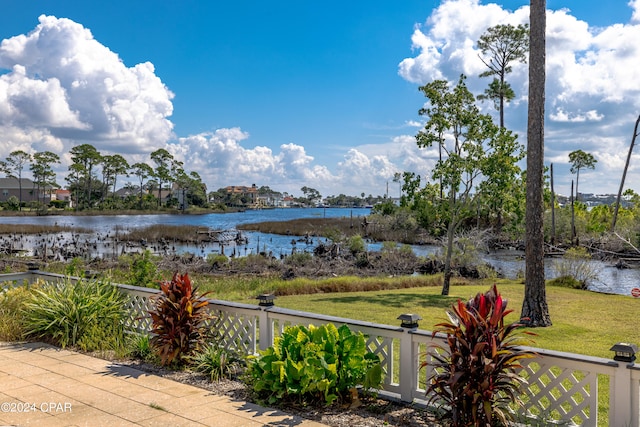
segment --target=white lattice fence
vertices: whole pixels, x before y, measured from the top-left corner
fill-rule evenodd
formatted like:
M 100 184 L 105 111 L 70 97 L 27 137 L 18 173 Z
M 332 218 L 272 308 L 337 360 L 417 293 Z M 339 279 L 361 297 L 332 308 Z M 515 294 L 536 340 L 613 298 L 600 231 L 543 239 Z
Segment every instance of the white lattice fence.
M 345 323 L 353 331 L 360 331 L 366 336 L 368 349 L 380 355 L 386 375 L 383 393 L 394 395 L 405 401 L 425 400 L 426 383 L 430 373 L 429 368 L 419 369 L 420 363 L 426 361 L 428 346 L 436 341 L 443 343 L 443 338 L 417 328 L 409 329 L 301 312 L 274 307 L 264 307 L 211 300 L 209 307 L 214 317 L 209 324 L 224 345 L 247 354 L 255 354 L 258 348 L 268 348 L 287 325 L 332 323 L 337 326 Z M 640 366 L 606 359 L 532 348 L 537 354 L 535 358 L 523 361 L 523 372 L 530 384 L 523 391 L 526 414 L 537 418 L 536 425 L 540 425 L 541 419 L 549 419 L 549 425 L 559 423 L 587 426 L 597 426 L 599 405 L 597 396 L 604 386 L 609 391 L 608 426 L 640 426 Z M 121 285 L 116 285 L 129 295 L 127 327 L 136 332 L 150 331 L 151 322 L 148 313 L 151 298 L 158 290 Z M 37 279 L 58 282 L 63 276 L 37 272 L 0 275 L 3 287 L 32 283 Z

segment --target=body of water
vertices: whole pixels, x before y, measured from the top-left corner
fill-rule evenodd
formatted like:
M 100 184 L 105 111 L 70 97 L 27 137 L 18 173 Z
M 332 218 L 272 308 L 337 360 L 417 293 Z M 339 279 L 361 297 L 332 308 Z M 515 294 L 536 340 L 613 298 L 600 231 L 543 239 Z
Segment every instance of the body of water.
M 353 218 L 355 224 L 370 213 L 370 209 L 362 208 L 308 208 L 304 209 L 290 208 L 285 209 L 251 210 L 234 213 L 194 215 L 162 215 L 82 216 L 50 216 L 0 217 L 0 223 L 15 224 L 65 225 L 89 229 L 99 235 L 113 237 L 115 230 L 122 231 L 159 224 L 170 225 L 191 225 L 205 227 L 216 230 L 235 230 L 236 225 L 266 221 L 283 221 L 300 218 Z M 312 251 L 315 246 L 325 241 L 324 238 L 301 239 L 297 236 L 284 236 L 253 232 L 242 232 L 248 239 L 246 243 L 238 244 L 231 242 L 223 247 L 212 245 L 205 247 L 188 246 L 169 243 L 169 250 L 177 253 L 191 252 L 201 256 L 223 252 L 227 255 L 234 254 L 240 256 L 261 252 L 270 253 L 275 256 L 286 255 L 294 251 Z M 594 260 L 589 264 L 599 276 L 589 284 L 589 288 L 594 291 L 630 295 L 631 289 L 640 286 L 640 269 L 619 269 L 609 263 Z M 513 278 L 522 276 L 525 270 L 524 253 L 517 251 L 502 251 L 485 255 L 484 259 L 506 277 Z M 558 259 L 545 259 L 545 277 L 552 278 L 556 275 L 554 266 Z M 425 256 L 440 249 L 432 246 L 413 246 L 414 253 Z M 98 249 L 103 253 L 115 252 L 117 248 L 111 248 L 106 245 Z M 381 244 L 368 244 L 368 250 L 378 250 Z M 84 244 L 90 244 L 88 239 Z

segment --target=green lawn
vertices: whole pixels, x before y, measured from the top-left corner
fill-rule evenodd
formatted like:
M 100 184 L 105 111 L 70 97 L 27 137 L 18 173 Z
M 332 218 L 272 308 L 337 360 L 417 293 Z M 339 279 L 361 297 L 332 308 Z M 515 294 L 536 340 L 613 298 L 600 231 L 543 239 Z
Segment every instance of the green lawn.
M 553 327 L 530 329 L 537 334 L 531 345 L 535 347 L 601 357 L 612 358 L 612 353 L 608 350 L 617 342 L 632 342 L 640 345 L 640 300 L 629 296 L 602 294 L 578 290 L 547 286 L 547 298 Z M 434 325 L 446 318 L 445 310 L 459 298 L 465 300 L 489 289 L 490 282 L 480 284 L 466 285 L 452 285 L 449 296 L 440 296 L 441 287 L 428 287 L 379 291 L 283 296 L 276 300 L 276 306 L 304 311 L 391 325 L 399 325 L 398 316 L 404 313 L 418 313 L 423 319 L 420 323 L 420 329 L 431 330 Z M 498 281 L 498 289 L 514 311 L 508 318 L 511 322 L 519 319 L 525 285 L 511 281 Z

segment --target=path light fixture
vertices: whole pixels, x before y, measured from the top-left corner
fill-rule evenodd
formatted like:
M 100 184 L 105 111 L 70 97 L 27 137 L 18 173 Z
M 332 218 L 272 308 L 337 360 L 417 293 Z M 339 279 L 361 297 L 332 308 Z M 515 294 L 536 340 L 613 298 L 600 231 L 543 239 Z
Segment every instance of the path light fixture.
M 414 329 L 418 327 L 418 321 L 423 319 L 420 315 L 416 314 L 406 313 L 407 314 L 402 314 L 396 319 L 401 320 L 401 327 L 409 329 Z
M 635 354 L 637 353 L 638 349 L 637 345 L 632 343 L 627 343 L 621 342 L 617 343 L 610 348 L 610 351 L 613 351 L 615 354 L 613 360 L 617 361 L 628 362 L 633 362 L 636 358 Z
M 255 298 L 259 300 L 259 306 L 268 307 L 272 306 L 274 305 L 275 295 L 272 293 L 262 293 Z

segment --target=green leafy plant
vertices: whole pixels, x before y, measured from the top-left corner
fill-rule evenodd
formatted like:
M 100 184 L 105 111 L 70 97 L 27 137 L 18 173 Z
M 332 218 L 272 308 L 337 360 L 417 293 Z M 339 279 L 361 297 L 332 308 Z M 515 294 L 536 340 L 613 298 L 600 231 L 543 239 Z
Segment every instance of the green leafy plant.
M 201 351 L 195 354 L 190 360 L 194 370 L 204 373 L 209 376 L 211 381 L 217 381 L 223 378 L 232 378 L 240 373 L 243 366 L 242 359 L 234 353 L 215 344 L 209 344 Z
M 149 250 L 145 250 L 142 254 L 134 257 L 131 263 L 130 273 L 127 279 L 131 285 L 145 287 L 157 287 L 156 283 L 159 278 L 159 273 L 156 266 L 152 258 L 152 254 Z
M 68 276 L 80 276 L 84 269 L 84 263 L 82 259 L 78 257 L 74 257 L 66 265 L 64 270 L 64 274 Z
M 149 311 L 152 321 L 152 336 L 151 343 L 160 357 L 163 365 L 174 363 L 182 363 L 184 358 L 201 346 L 207 336 L 204 323 L 211 318 L 206 309 L 208 302 L 204 297 L 207 293 L 198 296 L 197 286 L 192 286 L 188 273 L 183 275 L 175 273 L 171 281 L 162 282 L 160 286 L 162 292 L 156 300 L 154 310 Z
M 524 341 L 514 333 L 520 324 L 514 323 L 505 325 L 504 319 L 513 310 L 507 310 L 507 301 L 501 297 L 495 284 L 491 289 L 483 294 L 479 293 L 472 299 L 465 303 L 459 300 L 448 313 L 449 321 L 437 324 L 434 330 L 434 335 L 439 332 L 447 334 L 447 346 L 435 345 L 430 349 L 427 360 L 420 367 L 431 365 L 433 370 L 428 379 L 427 395 L 430 403 L 437 403 L 449 413 L 453 427 L 470 426 L 493 426 L 500 422 L 504 425 L 513 418 L 508 406 L 519 401 L 519 387 L 527 381 L 517 373 L 522 368 L 520 360 L 534 356 L 533 352 L 517 347 Z
M 146 362 L 155 362 L 157 359 L 154 349 L 151 343 L 151 336 L 147 334 L 133 334 L 128 337 L 126 351 L 128 355 Z
M 31 297 L 33 288 L 22 286 L 17 286 L 4 290 L 0 289 L 0 340 L 5 341 L 14 341 L 22 339 L 24 332 L 23 323 L 23 318 L 25 310 L 25 304 Z
M 64 282 L 57 284 L 46 284 L 42 288 L 33 290 L 33 294 L 25 304 L 24 329 L 27 336 L 44 339 L 62 347 L 76 346 L 86 351 L 118 349 L 124 342 L 123 320 L 126 314 L 125 310 L 126 296 L 108 281 L 99 280 L 74 282 L 67 278 Z
M 379 358 L 376 354 L 367 351 L 365 339 L 362 333 L 352 333 L 346 325 L 336 328 L 332 323 L 320 326 L 294 326 L 286 328 L 281 336 L 276 338 L 273 346 L 261 352 L 259 356 L 249 360 L 248 378 L 253 390 L 258 396 L 271 404 L 281 400 L 297 400 L 303 403 L 314 404 L 322 402 L 328 405 L 339 399 L 343 401 L 355 400 L 359 397 L 355 387 L 362 386 L 366 389 L 378 388 L 382 382 L 382 369 Z

